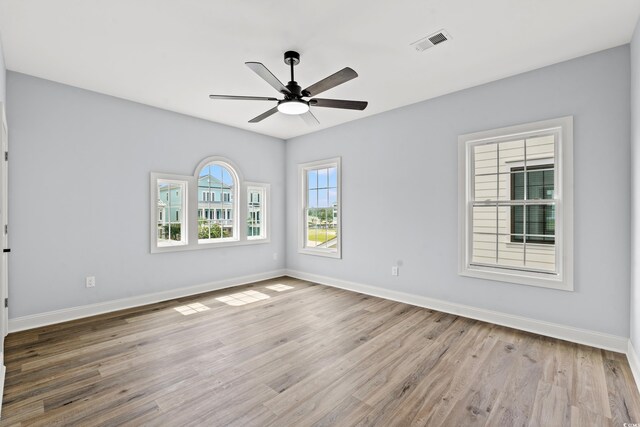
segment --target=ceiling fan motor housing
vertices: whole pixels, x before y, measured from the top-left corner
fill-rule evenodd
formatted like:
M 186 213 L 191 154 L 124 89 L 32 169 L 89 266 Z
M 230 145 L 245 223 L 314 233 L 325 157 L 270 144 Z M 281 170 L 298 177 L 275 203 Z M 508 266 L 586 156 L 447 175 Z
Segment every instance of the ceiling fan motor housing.
M 292 51 L 286 51 L 284 55 L 284 60 L 285 64 L 290 65 L 298 65 L 300 61 L 300 55 L 298 52 Z

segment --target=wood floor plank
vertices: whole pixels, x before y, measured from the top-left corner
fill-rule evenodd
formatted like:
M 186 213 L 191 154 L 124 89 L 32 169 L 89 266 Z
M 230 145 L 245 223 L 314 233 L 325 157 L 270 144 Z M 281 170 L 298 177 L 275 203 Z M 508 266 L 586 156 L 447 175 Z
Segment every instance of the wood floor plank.
M 639 406 L 636 396 L 631 391 L 628 384 L 625 380 L 622 365 L 619 361 L 609 358 L 604 360 L 605 374 L 609 400 L 609 406 L 611 410 L 611 419 L 615 425 L 621 425 L 627 423 L 634 423 L 634 420 L 640 420 L 640 413 L 636 412 Z
M 47 426 L 196 426 L 363 426 L 454 425 L 604 426 L 640 422 L 640 397 L 625 356 L 465 318 L 286 277 L 277 278 L 8 335 L 5 344 L 6 376 L 0 427 L 12 425 Z M 263 299 L 240 306 L 227 305 L 222 297 L 245 292 L 261 292 Z M 206 305 L 206 310 L 185 316 L 176 308 L 195 303 Z M 275 283 L 291 286 L 281 292 L 266 287 Z
M 569 424 L 571 417 L 571 409 L 569 403 L 569 393 L 567 389 L 539 380 L 538 385 L 533 403 L 533 407 L 530 419 L 528 425 L 530 427 L 561 427 Z
M 592 412 L 587 408 L 583 407 L 571 406 L 571 427 L 613 427 L 614 425 L 611 419 L 603 416 L 600 414 Z
M 522 352 L 515 344 L 498 340 L 487 358 L 487 362 L 480 370 L 477 375 L 477 379 L 466 393 L 458 400 L 442 423 L 442 425 L 485 425 L 497 399 L 508 377 L 513 366 Z
M 281 407 L 273 411 L 279 414 L 278 422 L 287 425 L 298 425 L 302 423 L 314 423 L 321 419 L 329 413 L 343 401 L 343 396 L 351 394 L 357 398 L 357 393 L 369 381 L 372 374 L 381 377 L 396 376 L 404 379 L 403 383 L 397 385 L 393 383 L 386 387 L 381 383 L 377 389 L 386 396 L 394 394 L 394 389 L 401 388 L 398 393 L 406 392 L 418 381 L 420 374 L 414 376 L 413 371 L 416 366 L 426 371 L 446 352 L 451 341 L 459 335 L 457 328 L 448 328 L 457 318 L 446 314 L 442 319 L 424 319 L 430 321 L 419 324 L 416 329 L 420 329 L 426 332 L 440 328 L 443 333 L 438 336 L 443 340 L 436 351 L 432 351 L 429 345 L 424 344 L 423 335 L 419 333 L 407 333 L 387 346 L 392 350 L 379 353 L 382 357 L 373 357 L 369 356 L 352 367 L 328 387 L 315 390 L 313 396 L 304 401 L 289 406 L 284 412 L 280 413 Z M 370 402 L 364 401 L 368 405 L 373 406 Z M 432 342 L 432 346 L 438 345 Z
M 478 322 L 472 325 L 464 340 L 460 341 L 443 361 L 443 366 L 436 365 L 429 374 L 428 378 L 420 383 L 416 389 L 407 396 L 392 416 L 400 425 L 438 425 L 449 413 L 457 398 L 467 390 L 475 377 L 478 370 L 484 363 L 489 353 L 496 343 L 495 337 L 491 336 L 492 329 L 483 323 Z
M 539 382 L 542 377 L 543 366 L 541 362 L 544 357 L 544 352 L 538 337 L 530 333 L 521 344 L 522 352 L 505 383 L 501 392 L 487 420 L 488 425 L 528 425 L 531 417 Z
M 607 419 L 611 419 L 611 410 L 607 393 L 603 393 L 603 390 L 607 390 L 607 382 L 605 376 L 604 364 L 601 350 L 584 346 L 577 347 L 575 362 L 574 386 L 571 402 L 573 406 L 580 408 L 589 408 L 590 412 L 601 415 Z

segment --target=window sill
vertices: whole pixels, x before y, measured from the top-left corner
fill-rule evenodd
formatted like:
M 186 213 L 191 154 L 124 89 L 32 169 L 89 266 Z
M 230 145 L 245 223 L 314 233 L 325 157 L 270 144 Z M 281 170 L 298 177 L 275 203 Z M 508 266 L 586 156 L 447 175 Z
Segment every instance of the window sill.
M 228 240 L 220 242 L 210 243 L 199 243 L 188 245 L 178 246 L 174 246 L 152 247 L 150 251 L 153 254 L 158 253 L 177 252 L 197 250 L 202 250 L 238 246 L 243 246 L 270 243 L 270 239 L 259 239 L 243 240 Z
M 337 250 L 329 250 L 320 248 L 314 249 L 316 248 L 299 248 L 298 253 L 304 254 L 325 257 L 330 258 L 341 259 L 341 253 Z
M 573 291 L 573 283 L 568 280 L 562 280 L 557 274 L 532 273 L 525 275 L 517 272 L 501 271 L 487 267 L 468 266 L 459 270 L 459 275 L 469 277 L 495 281 L 505 282 L 522 285 L 546 288 L 567 291 Z

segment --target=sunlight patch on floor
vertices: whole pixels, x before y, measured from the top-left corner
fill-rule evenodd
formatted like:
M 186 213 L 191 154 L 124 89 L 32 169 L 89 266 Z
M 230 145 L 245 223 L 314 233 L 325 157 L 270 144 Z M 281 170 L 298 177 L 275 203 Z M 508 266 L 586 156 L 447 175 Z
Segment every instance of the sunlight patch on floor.
M 269 296 L 263 293 L 251 290 L 246 291 L 217 298 L 215 299 L 217 300 L 231 306 L 241 306 L 250 303 L 270 298 Z
M 274 285 L 264 286 L 268 289 L 273 290 L 279 292 L 295 288 L 292 286 L 281 284 L 278 284 Z
M 182 306 L 176 307 L 174 309 L 182 314 L 186 316 L 195 313 L 209 310 L 210 308 L 200 303 L 194 303 L 186 305 Z

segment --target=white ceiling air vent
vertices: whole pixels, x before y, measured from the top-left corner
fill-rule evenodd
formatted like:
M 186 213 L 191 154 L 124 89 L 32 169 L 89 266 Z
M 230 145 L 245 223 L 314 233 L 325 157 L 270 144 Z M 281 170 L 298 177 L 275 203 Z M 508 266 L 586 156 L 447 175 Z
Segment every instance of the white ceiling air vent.
M 410 44 L 416 51 L 421 52 L 426 50 L 432 47 L 451 39 L 450 35 L 443 30 L 439 31 Z

